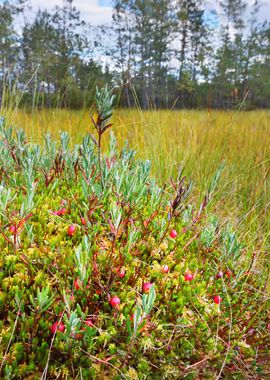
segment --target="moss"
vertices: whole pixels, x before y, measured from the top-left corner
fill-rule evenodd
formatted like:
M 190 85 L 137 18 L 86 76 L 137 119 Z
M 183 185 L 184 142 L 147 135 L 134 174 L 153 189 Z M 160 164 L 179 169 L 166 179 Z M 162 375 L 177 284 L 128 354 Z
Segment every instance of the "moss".
M 19 379 L 42 374 L 51 347 L 48 373 L 53 378 L 80 376 L 96 379 L 107 376 L 132 378 L 180 378 L 184 376 L 204 376 L 208 369 L 214 378 L 220 369 L 220 359 L 228 353 L 228 368 L 234 357 L 227 344 L 239 346 L 244 363 L 250 363 L 256 353 L 258 358 L 268 349 L 267 342 L 248 334 L 251 328 L 262 337 L 267 328 L 267 308 L 261 288 L 267 277 L 267 273 L 246 275 L 250 266 L 251 253 L 235 242 L 230 257 L 224 247 L 232 235 L 226 230 L 224 235 L 217 233 L 211 247 L 207 239 L 207 253 L 199 235 L 210 219 L 184 222 L 182 214 L 168 221 L 168 206 L 175 195 L 168 186 L 157 203 L 153 196 L 160 191 L 158 184 L 145 172 L 144 163 L 135 160 L 130 152 L 111 152 L 106 159 L 115 161 L 108 170 L 103 156 L 105 185 L 100 185 L 97 156 L 88 152 L 94 148 L 86 136 L 78 157 L 72 148 L 68 153 L 64 166 L 53 179 L 49 187 L 45 185 L 44 171 L 52 173 L 51 164 L 61 151 L 61 147 L 48 162 L 50 152 L 42 145 L 43 155 L 38 160 L 28 143 L 24 148 L 33 160 L 34 179 L 36 183 L 30 208 L 26 193 L 30 173 L 12 163 L 13 179 L 6 177 L 6 198 L 15 181 L 18 195 L 6 205 L 0 198 L 1 226 L 8 225 L 10 218 L 21 227 L 17 242 L 1 239 L 0 266 L 0 294 L 1 332 L 0 351 L 2 356 L 10 343 L 9 351 L 2 371 Z M 155 296 L 150 303 L 150 295 L 142 293 L 145 281 L 154 283 Z M 67 212 L 60 216 L 51 213 L 62 208 L 61 199 L 66 199 Z M 111 296 L 118 296 L 121 302 L 119 308 L 113 308 L 109 301 Z M 225 274 L 229 267 L 233 275 L 217 279 L 217 271 L 222 270 Z M 76 234 L 70 237 L 66 231 L 71 224 L 76 225 Z M 201 360 L 204 364 L 203 369 L 187 370 Z M 218 293 L 223 299 L 220 305 L 214 305 L 213 298 Z M 53 334 L 52 326 L 61 322 L 65 326 Z M 190 282 L 184 281 L 187 270 L 195 276 Z M 74 158 L 79 162 L 79 173 L 74 174 Z M 169 237 L 171 228 L 178 232 L 176 240 Z M 123 278 L 117 275 L 119 268 L 126 269 Z M 3 147 L 3 130 L 0 134 L 0 152 Z M 73 282 L 80 279 L 82 285 L 78 290 Z M 169 265 L 168 273 L 163 272 L 163 265 Z M 182 205 L 185 210 L 191 209 L 187 202 Z M 86 226 L 80 222 L 83 215 L 87 221 Z M 93 326 L 86 326 L 85 320 L 92 322 Z

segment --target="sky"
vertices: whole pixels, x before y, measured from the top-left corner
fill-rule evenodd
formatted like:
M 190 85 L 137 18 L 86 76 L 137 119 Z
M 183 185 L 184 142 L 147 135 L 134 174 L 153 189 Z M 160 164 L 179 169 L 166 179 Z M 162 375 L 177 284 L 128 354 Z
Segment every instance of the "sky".
M 74 0 L 74 4 L 76 8 L 80 10 L 81 14 L 81 18 L 87 22 L 91 23 L 93 25 L 98 25 L 110 22 L 112 15 L 112 0 Z M 38 8 L 44 8 L 44 3 L 46 8 L 52 8 L 56 5 L 60 5 L 64 2 L 61 0 L 46 0 L 46 2 L 39 0 L 30 0 L 33 7 L 33 12 Z
M 258 20 L 262 22 L 266 20 L 270 21 L 270 0 L 259 0 L 260 8 L 258 15 Z M 206 9 L 208 14 L 210 14 L 210 18 L 214 19 L 213 18 L 213 12 L 214 12 L 221 17 L 222 10 L 221 9 L 219 0 L 209 0 L 205 2 L 206 4 Z M 251 13 L 255 0 L 246 0 L 245 1 L 247 4 L 246 18 Z
M 94 25 L 98 25 L 106 23 L 111 23 L 112 19 L 112 0 L 74 0 L 74 4 L 76 8 L 80 10 L 82 19 Z M 220 11 L 219 0 L 206 0 L 206 13 L 205 17 L 211 22 L 217 26 L 219 22 L 215 17 L 215 11 L 218 16 Z M 33 16 L 38 8 L 44 9 L 45 8 L 51 9 L 56 5 L 62 5 L 63 0 L 46 0 L 45 2 L 42 0 L 29 0 L 29 2 L 32 6 L 32 12 Z M 270 21 L 270 0 L 259 0 L 261 7 L 259 15 L 259 21 L 264 21 L 266 20 Z M 253 4 L 255 0 L 245 0 L 248 4 L 248 13 L 250 13 Z M 0 0 L 1 4 L 4 0 Z
M 74 0 L 74 4 L 81 12 L 82 19 L 92 24 L 93 25 L 97 25 L 105 23 L 110 23 L 112 14 L 112 0 Z M 62 4 L 62 0 L 46 0 L 45 4 L 44 1 L 40 0 L 30 0 L 33 7 L 33 11 L 40 7 L 40 8 L 44 8 L 44 3 L 47 8 L 53 8 L 53 6 Z M 259 17 L 260 21 L 264 21 L 266 19 L 270 20 L 270 0 L 260 0 L 261 6 Z M 218 0 L 207 0 L 206 5 L 207 13 L 214 23 L 213 17 L 213 13 L 211 13 L 212 10 L 219 12 L 220 9 Z M 250 11 L 255 0 L 246 0 L 249 5 L 249 11 Z

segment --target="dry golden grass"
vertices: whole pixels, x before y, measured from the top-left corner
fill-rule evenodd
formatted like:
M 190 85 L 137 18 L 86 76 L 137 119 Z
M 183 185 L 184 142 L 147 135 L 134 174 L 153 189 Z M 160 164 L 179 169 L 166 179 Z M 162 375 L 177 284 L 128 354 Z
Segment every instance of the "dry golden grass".
M 120 146 L 128 139 L 129 146 L 136 150 L 139 157 L 151 160 L 153 173 L 162 181 L 167 181 L 170 176 L 175 176 L 179 166 L 184 166 L 186 175 L 194 182 L 194 193 L 197 197 L 202 195 L 213 174 L 223 160 L 226 164 L 226 168 L 219 184 L 219 190 L 216 196 L 215 208 L 218 209 L 218 213 L 243 227 L 242 231 L 258 238 L 262 233 L 264 242 L 268 235 L 270 223 L 269 211 L 270 205 L 270 111 L 261 111 L 243 112 L 229 111 L 225 112 L 217 111 L 163 111 L 118 110 L 115 114 L 113 130 L 116 136 Z M 71 135 L 74 143 L 78 142 L 87 131 L 93 130 L 89 116 L 89 110 L 83 111 L 71 111 L 55 109 L 37 111 L 30 113 L 20 110 L 16 110 L 7 115 L 10 122 L 25 129 L 32 141 L 40 141 L 44 132 L 51 131 L 52 135 L 57 137 L 60 130 L 68 131 Z

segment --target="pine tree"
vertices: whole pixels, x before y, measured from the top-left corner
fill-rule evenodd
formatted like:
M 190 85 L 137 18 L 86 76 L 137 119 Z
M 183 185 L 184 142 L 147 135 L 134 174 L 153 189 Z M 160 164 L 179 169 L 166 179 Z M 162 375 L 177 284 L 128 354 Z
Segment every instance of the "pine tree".
M 24 78 L 25 83 L 29 82 L 30 93 L 33 97 L 33 91 L 38 90 L 38 93 L 43 94 L 48 94 L 47 99 L 47 106 L 50 106 L 51 93 L 55 88 L 55 66 L 58 60 L 57 47 L 57 42 L 59 37 L 56 30 L 53 25 L 52 15 L 47 11 L 41 11 L 39 10 L 32 24 L 29 23 L 24 26 L 23 31 L 22 45 L 23 57 Z
M 15 66 L 17 65 L 19 56 L 18 41 L 18 37 L 15 31 L 13 23 L 14 15 L 14 10 L 12 6 L 6 1 L 2 4 L 0 4 L 0 104 L 1 104 L 3 89 L 10 81 L 14 80 L 15 74 L 16 73 Z
M 129 108 L 132 104 L 132 100 L 130 94 L 129 85 L 132 79 L 135 74 L 135 54 L 134 50 L 135 46 L 134 39 L 135 27 L 135 23 L 134 16 L 131 11 L 131 2 L 124 0 L 115 0 L 113 14 L 114 30 L 116 34 L 117 38 L 116 49 L 112 50 L 112 54 L 116 62 L 117 67 L 120 68 L 121 82 L 121 86 L 123 90 L 122 98 L 124 98 L 123 105 L 127 105 Z
M 74 0 L 63 0 L 63 7 L 56 6 L 54 15 L 53 16 L 53 24 L 58 36 L 58 44 L 56 48 L 58 55 L 58 60 L 56 65 L 57 73 L 56 89 L 58 90 L 59 94 L 60 103 L 67 106 L 68 102 L 68 96 L 67 96 L 69 88 L 74 85 L 74 63 L 82 52 L 86 41 L 80 33 L 80 30 L 86 23 L 80 19 L 80 13 L 73 4 Z
M 169 95 L 168 91 L 167 80 L 169 69 L 169 63 L 172 56 L 172 52 L 171 43 L 175 35 L 176 20 L 174 16 L 171 2 L 166 0 L 157 0 L 153 2 L 153 21 L 154 27 L 152 33 L 152 61 L 153 69 L 152 73 L 153 77 L 153 94 L 152 94 L 154 105 L 158 107 L 168 107 Z
M 222 44 L 217 51 L 217 62 L 215 82 L 216 94 L 215 105 L 221 107 L 234 106 L 238 101 L 239 96 L 237 87 L 239 75 L 239 59 L 243 54 L 243 38 L 242 33 L 245 26 L 244 19 L 243 17 L 247 6 L 246 2 L 242 0 L 222 0 L 220 4 L 223 11 L 223 22 L 221 32 L 222 40 Z
M 202 7 L 202 0 L 178 0 L 176 6 L 178 22 L 180 46 L 179 55 L 179 66 L 178 87 L 180 91 L 181 104 L 182 106 L 186 105 L 186 97 L 191 98 L 191 103 L 195 105 L 195 92 L 196 90 L 195 85 L 198 77 L 203 69 L 204 62 L 206 58 L 206 54 L 208 41 L 208 30 L 203 19 L 204 11 Z
M 167 82 L 168 63 L 170 59 L 170 42 L 173 37 L 173 21 L 171 5 L 171 1 L 167 0 L 138 0 L 130 1 L 116 1 L 114 4 L 114 18 L 118 40 L 117 47 L 119 48 L 118 57 L 119 63 L 122 70 L 122 78 L 123 82 L 132 76 L 135 77 L 134 83 L 143 108 L 150 107 L 163 106 L 168 103 Z

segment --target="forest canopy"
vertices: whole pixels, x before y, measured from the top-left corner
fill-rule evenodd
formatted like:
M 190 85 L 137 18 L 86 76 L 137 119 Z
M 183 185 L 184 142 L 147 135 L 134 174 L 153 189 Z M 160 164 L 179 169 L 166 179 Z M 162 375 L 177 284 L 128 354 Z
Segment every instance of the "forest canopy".
M 23 94 L 20 99 L 20 105 L 36 106 L 81 108 L 92 104 L 96 85 L 110 84 L 118 93 L 120 105 L 126 107 L 140 106 L 144 108 L 226 108 L 244 107 L 248 109 L 270 107 L 270 25 L 269 20 L 262 21 L 258 16 L 261 2 L 255 1 L 250 8 L 244 0 L 220 0 L 220 18 L 213 9 L 209 17 L 205 0 L 113 0 L 113 21 L 107 25 L 91 26 L 86 23 L 72 0 L 64 0 L 62 6 L 56 6 L 52 9 L 41 9 L 29 18 L 29 1 L 24 0 L 11 1 L 4 1 L 0 6 L 0 98 L 2 105 L 10 101 L 10 96 L 17 90 Z M 110 58 L 106 66 L 100 56 Z

